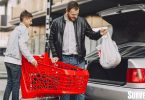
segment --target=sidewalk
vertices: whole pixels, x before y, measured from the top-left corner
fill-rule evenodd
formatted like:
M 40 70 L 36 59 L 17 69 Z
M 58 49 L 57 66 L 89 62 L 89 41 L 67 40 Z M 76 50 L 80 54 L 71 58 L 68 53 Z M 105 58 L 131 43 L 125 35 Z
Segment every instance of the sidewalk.
M 3 100 L 3 96 L 6 84 L 7 80 L 6 82 L 6 79 L 0 79 L 0 100 Z

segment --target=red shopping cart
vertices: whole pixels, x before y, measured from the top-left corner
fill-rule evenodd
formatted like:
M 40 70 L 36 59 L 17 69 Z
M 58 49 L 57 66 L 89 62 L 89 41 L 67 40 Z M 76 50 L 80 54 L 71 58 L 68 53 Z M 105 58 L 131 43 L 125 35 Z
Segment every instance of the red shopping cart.
M 27 98 L 43 97 L 50 96 L 56 96 L 64 94 L 80 94 L 85 92 L 88 79 L 89 75 L 87 70 L 82 69 L 76 66 L 72 66 L 72 65 L 61 62 L 57 62 L 56 64 L 51 63 L 51 61 L 47 54 L 46 53 L 43 57 L 35 56 L 34 56 L 35 58 L 38 62 L 38 66 L 36 67 L 32 66 L 23 56 L 22 63 L 22 71 L 21 84 L 22 98 L 26 99 Z

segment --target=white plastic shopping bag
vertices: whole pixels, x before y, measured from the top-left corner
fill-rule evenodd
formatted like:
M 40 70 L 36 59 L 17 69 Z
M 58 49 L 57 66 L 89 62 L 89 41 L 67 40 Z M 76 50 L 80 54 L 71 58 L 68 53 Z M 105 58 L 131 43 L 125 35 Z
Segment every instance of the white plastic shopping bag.
M 101 51 L 100 56 L 100 60 L 99 61 L 103 68 L 107 69 L 111 68 L 115 68 L 121 61 L 121 56 L 118 50 L 118 48 L 115 42 L 115 41 L 112 40 L 110 35 L 109 32 L 104 36 L 102 38 L 102 43 L 96 48 Z

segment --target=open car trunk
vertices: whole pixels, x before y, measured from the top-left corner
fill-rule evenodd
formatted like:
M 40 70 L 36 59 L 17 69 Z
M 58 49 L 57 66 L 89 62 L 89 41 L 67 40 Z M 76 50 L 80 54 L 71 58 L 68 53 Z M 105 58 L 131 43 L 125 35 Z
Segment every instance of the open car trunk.
M 115 68 L 111 69 L 103 69 L 99 63 L 99 61 L 96 55 L 97 55 L 96 52 L 97 50 L 92 53 L 91 55 L 87 56 L 86 57 L 86 61 L 87 59 L 89 63 L 87 68 L 90 74 L 90 80 L 88 81 L 92 82 L 106 84 L 111 84 L 122 85 L 126 84 L 126 76 L 128 65 L 128 59 L 133 58 L 144 58 L 145 56 L 145 12 L 141 10 L 136 10 L 138 11 L 134 11 L 123 13 L 120 11 L 116 13 L 118 14 L 102 17 L 113 26 L 113 33 L 112 38 L 117 44 L 119 48 L 119 52 L 120 52 L 122 56 L 122 60 L 120 64 Z

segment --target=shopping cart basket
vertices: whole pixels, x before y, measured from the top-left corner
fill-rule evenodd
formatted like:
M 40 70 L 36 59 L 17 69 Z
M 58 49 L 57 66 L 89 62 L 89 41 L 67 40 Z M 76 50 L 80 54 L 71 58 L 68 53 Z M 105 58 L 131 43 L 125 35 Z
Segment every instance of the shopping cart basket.
M 21 85 L 22 97 L 23 99 L 30 98 L 41 97 L 52 96 L 56 96 L 64 94 L 80 94 L 85 92 L 88 79 L 89 75 L 87 70 L 82 69 L 76 66 L 73 66 L 69 64 L 66 64 L 62 62 L 58 62 L 55 64 L 51 63 L 51 61 L 49 57 L 48 57 L 46 53 L 43 57 L 35 56 L 34 56 L 37 61 L 38 61 L 38 65 L 39 66 L 35 67 L 32 65 L 23 57 L 22 62 L 22 70 Z

